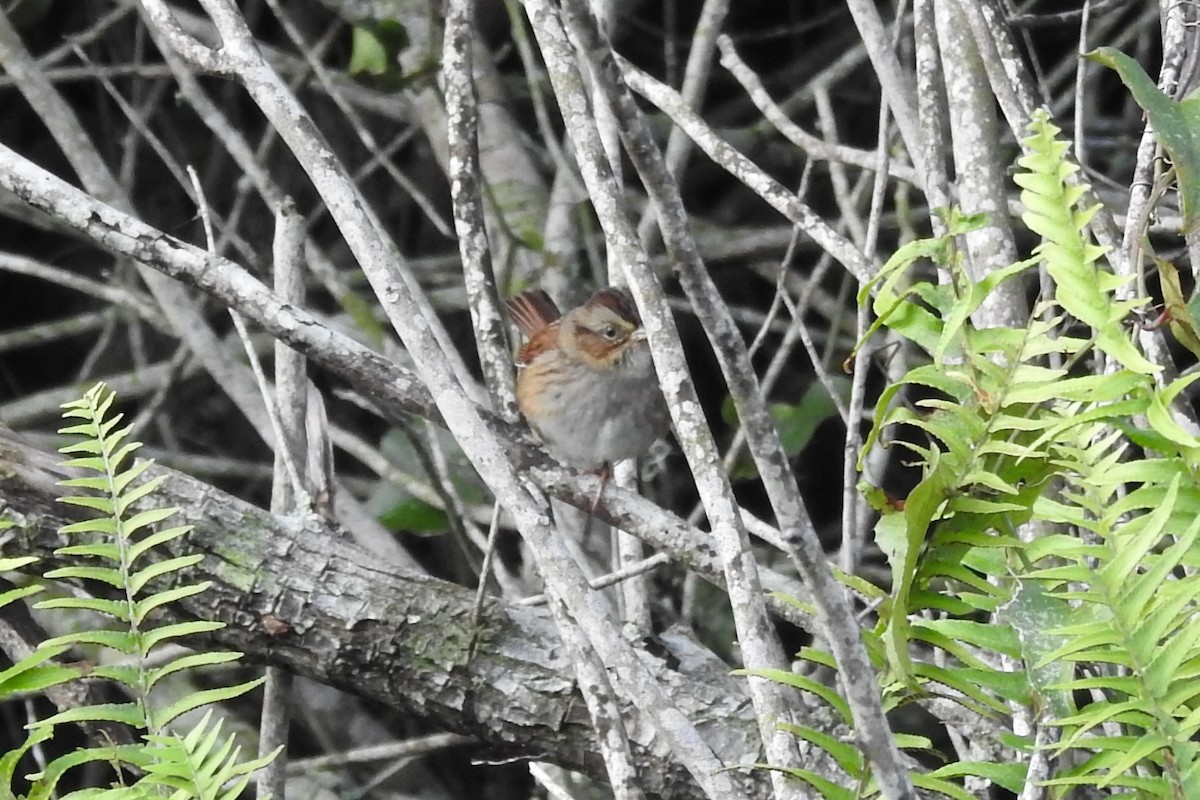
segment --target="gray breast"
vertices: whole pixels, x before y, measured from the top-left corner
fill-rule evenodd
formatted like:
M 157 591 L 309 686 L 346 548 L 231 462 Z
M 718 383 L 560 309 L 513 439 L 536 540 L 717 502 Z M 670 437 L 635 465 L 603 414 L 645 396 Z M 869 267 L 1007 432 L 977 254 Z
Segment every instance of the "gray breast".
M 666 411 L 647 347 L 640 344 L 628 351 L 622 361 L 606 372 L 602 390 L 573 385 L 563 385 L 560 408 L 574 410 L 555 417 L 555 421 L 543 420 L 541 432 L 556 455 L 574 465 L 589 468 L 641 455 L 665 431 Z

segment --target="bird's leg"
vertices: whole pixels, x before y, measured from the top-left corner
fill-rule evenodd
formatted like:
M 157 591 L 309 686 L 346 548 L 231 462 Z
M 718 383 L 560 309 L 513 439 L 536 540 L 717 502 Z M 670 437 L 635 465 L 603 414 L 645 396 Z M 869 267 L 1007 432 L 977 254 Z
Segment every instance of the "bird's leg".
M 589 512 L 580 537 L 581 541 L 587 541 L 594 521 L 594 516 L 597 509 L 604 490 L 612 474 L 611 464 L 605 462 L 599 469 L 590 471 L 600 477 L 600 484 L 595 494 L 589 507 Z
M 594 515 L 598 507 L 603 492 L 612 476 L 612 468 L 610 463 L 606 462 L 595 472 L 600 479 L 600 484 L 593 499 L 589 509 L 589 513 Z

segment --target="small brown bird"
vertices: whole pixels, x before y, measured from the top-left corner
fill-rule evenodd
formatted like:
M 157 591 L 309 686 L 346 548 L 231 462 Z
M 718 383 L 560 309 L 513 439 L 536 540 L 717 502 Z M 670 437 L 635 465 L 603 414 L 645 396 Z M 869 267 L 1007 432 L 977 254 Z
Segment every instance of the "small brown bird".
M 646 341 L 645 331 L 633 302 L 622 289 L 608 288 L 598 291 L 584 304 L 562 315 L 552 299 L 542 290 L 525 292 L 506 301 L 510 316 L 528 339 L 518 352 L 517 400 L 521 412 L 552 454 L 575 468 L 606 471 L 613 462 L 640 456 L 667 430 L 668 415 Z

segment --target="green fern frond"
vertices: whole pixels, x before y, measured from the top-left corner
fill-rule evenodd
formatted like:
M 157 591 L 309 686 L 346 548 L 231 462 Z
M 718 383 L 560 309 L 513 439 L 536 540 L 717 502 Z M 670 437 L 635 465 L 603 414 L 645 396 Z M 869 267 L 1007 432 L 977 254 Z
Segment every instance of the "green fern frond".
M 1056 286 L 1056 300 L 1069 314 L 1094 329 L 1097 346 L 1131 371 L 1150 375 L 1162 369 L 1144 357 L 1131 342 L 1121 323 L 1131 310 L 1144 304 L 1144 300 L 1118 301 L 1113 292 L 1126 281 L 1097 266 L 1105 251 L 1089 240 L 1085 227 L 1097 209 L 1077 207 L 1085 191 L 1085 186 L 1068 184 L 1068 178 L 1080 169 L 1064 157 L 1069 146 L 1057 136 L 1061 132 L 1041 109 L 1034 112 L 1030 126 L 1031 136 L 1023 141 L 1026 153 L 1017 163 L 1026 170 L 1014 176 L 1014 181 L 1022 188 L 1021 201 L 1027 209 L 1021 217 L 1029 229 L 1043 236 L 1043 242 L 1035 252 L 1043 261 Z
M 950 235 L 902 246 L 861 294 L 883 327 L 924 349 L 930 359 L 884 390 L 859 463 L 902 425 L 907 434 L 894 440 L 917 458 L 921 478 L 903 501 L 863 484 L 863 493 L 880 516 L 873 532 L 891 567 L 890 594 L 875 601 L 877 625 L 863 637 L 874 666 L 884 674 L 884 706 L 889 710 L 931 694 L 1004 724 L 1016 704 L 1031 717 L 1053 720 L 1062 737 L 1047 749 L 1079 755 L 1055 764 L 1049 787 L 1095 786 L 1122 797 L 1200 798 L 1200 618 L 1200 438 L 1172 414 L 1172 406 L 1200 372 L 1159 388 L 1151 375 L 1160 368 L 1137 351 L 1125 319 L 1143 301 L 1120 298 L 1123 282 L 1102 266 L 1103 253 L 1086 231 L 1095 209 L 1080 206 L 1085 189 L 1072 183 L 1076 170 L 1047 115 L 1036 114 L 1019 177 L 1027 227 L 1043 238 L 1032 259 L 975 282 L 963 266 L 953 238 L 978 220 L 953 213 Z M 1034 265 L 1044 264 L 1056 287 L 1055 297 L 1042 299 L 1024 328 L 975 329 L 970 317 L 1000 284 Z M 957 781 L 974 775 L 1019 793 L 1025 785 L 1025 763 L 957 762 L 912 779 L 917 786 L 952 797 L 971 797 Z M 815 696 L 847 722 L 849 715 L 835 690 L 793 673 L 755 672 Z M 830 754 L 854 781 L 865 773 L 841 744 L 797 728 L 793 733 Z M 1101 375 L 1080 373 L 1084 358 L 1094 346 L 1121 367 Z M 801 658 L 836 668 L 828 653 L 805 647 Z M 1015 735 L 1002 743 L 1028 753 L 1033 742 Z M 838 790 L 797 774 L 832 797 Z
M 131 701 L 71 708 L 31 724 L 26 744 L 0 758 L 0 792 L 10 788 L 17 764 L 28 750 L 49 737 L 58 725 L 80 722 L 116 722 L 149 731 L 147 743 L 80 749 L 52 760 L 42 772 L 29 776 L 32 786 L 26 800 L 45 800 L 56 795 L 58 782 L 74 767 L 99 761 L 133 767 L 147 775 L 143 784 L 78 791 L 66 796 L 75 799 L 133 800 L 160 795 L 163 776 L 191 774 L 195 795 L 180 789 L 172 797 L 234 798 L 253 771 L 271 758 L 239 763 L 230 753 L 232 739 L 221 740 L 220 750 L 211 750 L 220 735 L 220 724 L 211 727 L 211 709 L 199 728 L 179 739 L 165 729 L 189 711 L 237 697 L 258 685 L 259 681 L 189 693 L 175 702 L 156 709 L 151 694 L 160 681 L 192 669 L 234 662 L 239 653 L 217 652 L 192 653 L 151 669 L 146 658 L 160 645 L 220 629 L 224 624 L 200 619 L 160 624 L 154 613 L 204 591 L 209 584 L 179 582 L 178 575 L 200 563 L 202 555 L 165 555 L 162 549 L 191 530 L 185 526 L 159 528 L 176 510 L 144 506 L 165 478 L 143 479 L 150 462 L 130 462 L 139 444 L 128 440 L 131 426 L 119 427 L 121 415 L 108 416 L 115 397 L 100 383 L 78 401 L 65 405 L 64 417 L 79 421 L 61 432 L 88 437 L 62 449 L 72 457 L 66 464 L 86 474 L 62 482 L 65 487 L 94 493 L 65 496 L 63 502 L 89 510 L 96 516 L 60 528 L 73 541 L 56 552 L 74 563 L 44 573 L 51 580 L 87 581 L 112 590 L 110 596 L 90 597 L 65 596 L 42 601 L 36 607 L 52 612 L 73 611 L 100 617 L 110 623 L 109 627 L 91 627 L 45 641 L 30 657 L 0 673 L 0 698 L 22 691 L 35 691 L 79 676 L 79 670 L 45 663 L 72 647 L 101 648 L 128 657 L 120 664 L 102 664 L 90 672 L 93 678 L 110 680 L 127 688 Z M 33 585 L 0 593 L 0 605 L 29 597 L 41 588 Z M 0 559 L 0 569 L 28 567 L 32 559 Z M 172 577 L 178 585 L 155 592 L 151 588 Z
M 222 721 L 218 719 L 214 721 L 210 710 L 186 736 L 152 735 L 148 737 L 151 744 L 149 751 L 153 759 L 146 769 L 147 775 L 138 783 L 139 787 L 173 790 L 169 797 L 173 800 L 186 800 L 191 797 L 200 800 L 236 800 L 248 783 L 253 772 L 268 764 L 279 751 L 251 761 L 239 761 L 240 751 L 233 736 L 222 736 Z
M 1099 541 L 1087 548 L 1049 550 L 1055 558 L 1069 562 L 1036 570 L 1028 576 L 1050 586 L 1055 596 L 1074 605 L 1071 623 L 1051 631 L 1065 638 L 1062 645 L 1044 656 L 1043 663 L 1070 662 L 1114 665 L 1100 674 L 1062 680 L 1054 687 L 1063 692 L 1090 691 L 1095 699 L 1075 713 L 1060 716 L 1053 722 L 1065 731 L 1056 751 L 1072 748 L 1095 753 L 1080 765 L 1055 778 L 1053 785 L 1091 784 L 1100 787 L 1124 786 L 1166 797 L 1191 797 L 1200 768 L 1196 746 L 1191 740 L 1200 727 L 1200 715 L 1194 710 L 1200 662 L 1200 575 L 1180 575 L 1184 565 L 1193 559 L 1200 533 L 1195 480 L 1177 459 L 1150 459 L 1110 465 L 1110 454 L 1121 449 L 1112 435 L 1084 426 L 1075 442 L 1061 442 L 1057 448 L 1063 463 L 1071 466 L 1072 497 L 1091 510 L 1090 529 Z M 1125 489 L 1125 498 L 1113 501 L 1117 488 Z M 1118 727 L 1124 735 L 1114 738 L 1107 728 Z
M 923 475 L 903 503 L 877 502 L 876 540 L 892 566 L 892 595 L 879 609 L 878 634 L 894 689 L 940 691 L 982 715 L 1003 717 L 1010 703 L 1051 708 L 1066 730 L 1062 747 L 1105 747 L 1092 730 L 1104 720 L 1150 726 L 1131 740 L 1124 759 L 1095 760 L 1108 766 L 1169 760 L 1160 754 L 1178 747 L 1176 783 L 1194 771 L 1180 732 L 1200 730 L 1200 712 L 1190 712 L 1191 682 L 1200 677 L 1200 651 L 1185 643 L 1200 640 L 1200 624 L 1189 621 L 1197 586 L 1174 578 L 1195 540 L 1187 528 L 1200 512 L 1200 492 L 1193 468 L 1200 472 L 1200 439 L 1178 426 L 1168 409 L 1183 386 L 1157 389 L 1147 375 L 1157 370 L 1134 346 L 1122 322 L 1137 302 L 1115 297 L 1121 282 L 1098 265 L 1103 253 L 1086 236 L 1093 210 L 1078 207 L 1084 189 L 1068 184 L 1074 169 L 1047 116 L 1037 116 L 1017 181 L 1028 210 L 1024 222 L 1044 239 L 1034 256 L 1056 280 L 1057 297 L 1041 302 L 1025 328 L 975 329 L 969 318 L 999 282 L 1021 274 L 1032 262 L 1021 262 L 984 282 L 974 282 L 960 264 L 952 240 L 932 240 L 903 247 L 880 274 L 873 303 L 880 324 L 924 348 L 932 359 L 884 390 L 862 457 L 895 425 L 923 434 L 897 441 L 918 457 Z M 1102 687 L 1123 694 L 1109 705 L 1074 708 L 1072 661 L 1121 664 L 1132 670 L 1137 659 L 1136 677 L 1119 676 Z M 1105 375 L 1078 375 L 1071 366 L 1094 344 L 1125 367 Z M 1032 518 L 1096 536 L 1091 542 L 1062 532 L 1023 542 L 1015 532 Z M 1126 435 L 1172 456 L 1153 466 L 1125 463 Z M 922 280 L 909 268 L 922 258 L 932 260 L 945 278 L 938 286 Z M 944 655 L 946 667 L 913 661 L 909 651 L 915 643 Z M 1116 620 L 1137 624 L 1137 635 L 1126 642 L 1112 632 Z M 1066 335 L 1073 318 L 1093 329 L 1092 339 Z M 915 390 L 925 396 L 904 407 L 896 402 L 901 392 Z M 1122 422 L 1138 416 L 1150 420 L 1150 430 L 1135 430 Z M 991 764 L 974 773 L 939 771 L 933 780 L 989 772 Z M 1002 779 L 1018 787 L 1025 778 L 1010 769 Z M 990 615 L 987 626 L 962 618 L 981 612 Z M 1093 784 L 1125 778 L 1087 774 Z M 1019 666 L 1011 672 L 995 668 L 1002 658 Z M 947 619 L 913 619 L 932 612 Z
M 174 514 L 177 509 L 152 507 L 135 510 L 135 505 L 151 496 L 166 478 L 140 480 L 151 462 L 130 462 L 140 443 L 128 440 L 131 426 L 119 427 L 121 414 L 107 417 L 115 397 L 100 383 L 79 400 L 65 405 L 64 417 L 83 421 L 60 431 L 89 437 L 61 449 L 74 456 L 67 465 L 91 474 L 63 481 L 64 486 L 98 492 L 98 495 L 70 495 L 62 501 L 97 512 L 98 516 L 63 527 L 63 534 L 87 539 L 58 551 L 75 559 L 90 558 L 92 563 L 75 564 L 45 573 L 48 578 L 98 581 L 118 591 L 118 598 L 59 598 L 39 604 L 46 609 L 71 609 L 99 614 L 121 624 L 121 628 L 89 630 L 65 635 L 50 641 L 51 645 L 98 645 L 134 658 L 135 669 L 111 669 L 106 676 L 125 684 L 134 695 L 134 703 L 118 712 L 122 715 L 141 713 L 140 726 L 157 733 L 165 721 L 149 710 L 149 692 L 156 680 L 143 663 L 161 643 L 223 628 L 220 622 L 188 621 L 156 626 L 148 625 L 151 612 L 202 592 L 208 584 L 182 584 L 157 593 L 142 596 L 154 581 L 180 573 L 198 564 L 204 558 L 197 554 L 161 558 L 158 549 L 187 534 L 189 526 L 156 528 Z M 184 662 L 191 667 L 230 661 L 221 653 Z M 251 685 L 236 687 L 245 692 Z

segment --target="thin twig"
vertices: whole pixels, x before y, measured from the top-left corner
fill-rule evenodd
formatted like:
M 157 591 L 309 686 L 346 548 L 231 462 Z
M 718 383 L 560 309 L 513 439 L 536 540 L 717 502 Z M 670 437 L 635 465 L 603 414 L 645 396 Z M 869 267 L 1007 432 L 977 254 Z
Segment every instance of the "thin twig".
M 1089 50 L 1088 39 L 1092 0 L 1084 0 L 1081 12 L 1077 51 L 1079 55 L 1075 79 L 1074 140 L 1074 149 L 1077 162 L 1086 169 L 1086 151 L 1085 94 L 1088 60 L 1083 57 Z
M 475 88 L 472 78 L 473 0 L 453 0 L 446 9 L 442 70 L 448 123 L 449 171 L 453 209 L 453 225 L 457 236 L 473 329 L 485 383 L 494 410 L 509 421 L 516 418 L 515 382 L 505 323 L 501 312 L 485 224 L 484 205 L 479 180 L 480 174 L 478 129 L 479 118 Z
M 711 159 L 794 223 L 852 273 L 863 280 L 869 280 L 873 267 L 860 251 L 794 195 L 717 135 L 710 126 L 685 104 L 677 93 L 617 56 L 623 78 L 629 87 L 658 107 L 696 143 Z
M 283 460 L 283 464 L 290 481 L 290 486 L 297 496 L 305 495 L 303 482 L 294 453 L 285 443 L 283 425 L 279 410 L 275 403 L 259 358 L 250 339 L 249 334 L 241 315 L 231 309 L 230 315 L 247 356 L 250 367 L 262 396 L 267 416 L 277 444 L 275 451 Z M 211 253 L 215 245 L 215 238 L 206 200 L 199 178 L 192 166 L 188 164 L 187 172 L 192 184 L 198 203 L 198 212 L 203 223 L 206 240 Z
M 131 312 L 161 331 L 170 332 L 170 324 L 152 301 L 143 294 L 131 288 L 119 287 L 85 277 L 75 272 L 14 253 L 0 252 L 0 271 L 34 277 L 81 293 L 87 296 L 99 299 Z
M 384 744 L 367 746 L 329 755 L 293 760 L 288 764 L 287 773 L 289 777 L 297 777 L 348 765 L 393 760 L 435 753 L 449 748 L 473 743 L 472 738 L 452 733 L 437 733 Z
M 272 484 L 271 509 L 273 513 L 299 516 L 311 512 L 311 498 L 307 490 L 309 478 L 305 452 L 322 447 L 322 441 L 309 441 L 306 423 L 309 390 L 304 356 L 279 342 L 275 343 L 275 398 L 263 397 L 279 418 Z M 290 198 L 285 198 L 275 213 L 275 234 L 273 243 L 274 289 L 285 302 L 302 306 L 305 298 L 303 261 L 304 251 L 304 224 Z M 259 726 L 259 756 L 264 757 L 287 745 L 293 704 L 293 675 L 282 668 L 269 666 L 266 671 L 265 691 Z M 285 800 L 288 754 L 286 749 L 255 775 L 258 794 Z
M 876 77 L 880 83 L 886 103 L 894 118 L 902 140 L 919 177 L 925 176 L 924 152 L 920 145 L 919 125 L 917 120 L 915 85 L 909 72 L 902 67 L 895 51 L 894 32 L 890 35 L 880 16 L 877 5 L 870 0 L 847 0 L 847 7 L 862 38 Z
M 605 574 L 589 581 L 591 588 L 598 590 L 629 581 L 630 579 L 644 575 L 663 565 L 670 563 L 671 559 L 667 553 L 659 553 L 653 556 L 625 565 L 622 569 Z M 533 606 L 541 605 L 547 602 L 548 598 L 546 594 L 539 594 L 520 599 L 518 605 Z
M 295 46 L 328 96 L 342 112 L 361 143 L 395 182 L 405 191 L 438 232 L 449 238 L 454 236 L 450 224 L 444 219 L 422 189 L 389 159 L 381 157 L 379 146 L 357 110 L 343 95 L 339 87 L 335 84 L 329 71 L 316 56 L 315 49 L 305 39 L 283 7 L 279 0 L 266 0 L 287 36 Z
M 79 313 L 67 318 L 57 319 L 0 332 L 0 353 L 26 348 L 52 344 L 60 340 L 92 331 L 105 326 L 117 313 L 112 309 L 105 309 L 100 311 Z
M 852 576 L 856 572 L 865 536 L 858 522 L 863 515 L 860 510 L 861 502 L 858 490 L 859 473 L 857 465 L 862 443 L 860 428 L 865 400 L 867 376 L 870 372 L 872 348 L 863 344 L 855 359 L 849 404 L 849 415 L 843 449 L 842 540 L 838 563 L 843 572 Z M 887 104 L 881 96 L 880 103 L 876 156 L 877 166 L 864 244 L 865 252 L 873 252 L 877 246 L 889 165 L 888 138 L 890 117 Z M 871 322 L 870 303 L 865 301 L 860 303 L 857 312 L 857 338 L 861 343 L 866 338 Z
M 730 0 L 704 0 L 688 52 L 680 94 L 684 103 L 693 108 L 700 108 L 707 88 L 715 46 L 729 11 Z M 692 147 L 692 142 L 682 130 L 673 126 L 668 136 L 664 157 L 668 171 L 681 182 Z M 647 206 L 638 225 L 639 239 L 647 249 L 654 226 L 652 207 Z M 668 42 L 674 45 L 673 26 L 667 26 L 669 35 Z M 667 85 L 674 86 L 669 68 Z M 672 1 L 667 7 L 675 8 Z M 672 45 L 668 52 L 675 51 Z
M 865 170 L 874 170 L 876 162 L 873 153 L 822 139 L 807 132 L 788 117 L 770 96 L 759 77 L 741 58 L 729 37 L 723 35 L 717 39 L 721 54 L 721 64 L 736 78 L 765 119 L 793 144 L 815 159 L 855 166 Z M 892 176 L 916 185 L 921 183 L 915 170 L 908 165 L 894 165 L 891 170 Z M 814 99 L 829 95 L 828 91 L 822 86 L 812 88 Z
M 865 225 L 851 196 L 851 191 L 846 171 L 839 161 L 830 161 L 829 166 L 830 178 L 834 199 L 840 213 L 841 221 L 849 231 L 851 239 L 860 250 L 869 255 L 869 251 L 864 249 L 866 238 Z M 839 146 L 836 119 L 829 93 L 823 89 L 815 91 L 815 97 L 819 126 L 827 145 L 834 147 Z

